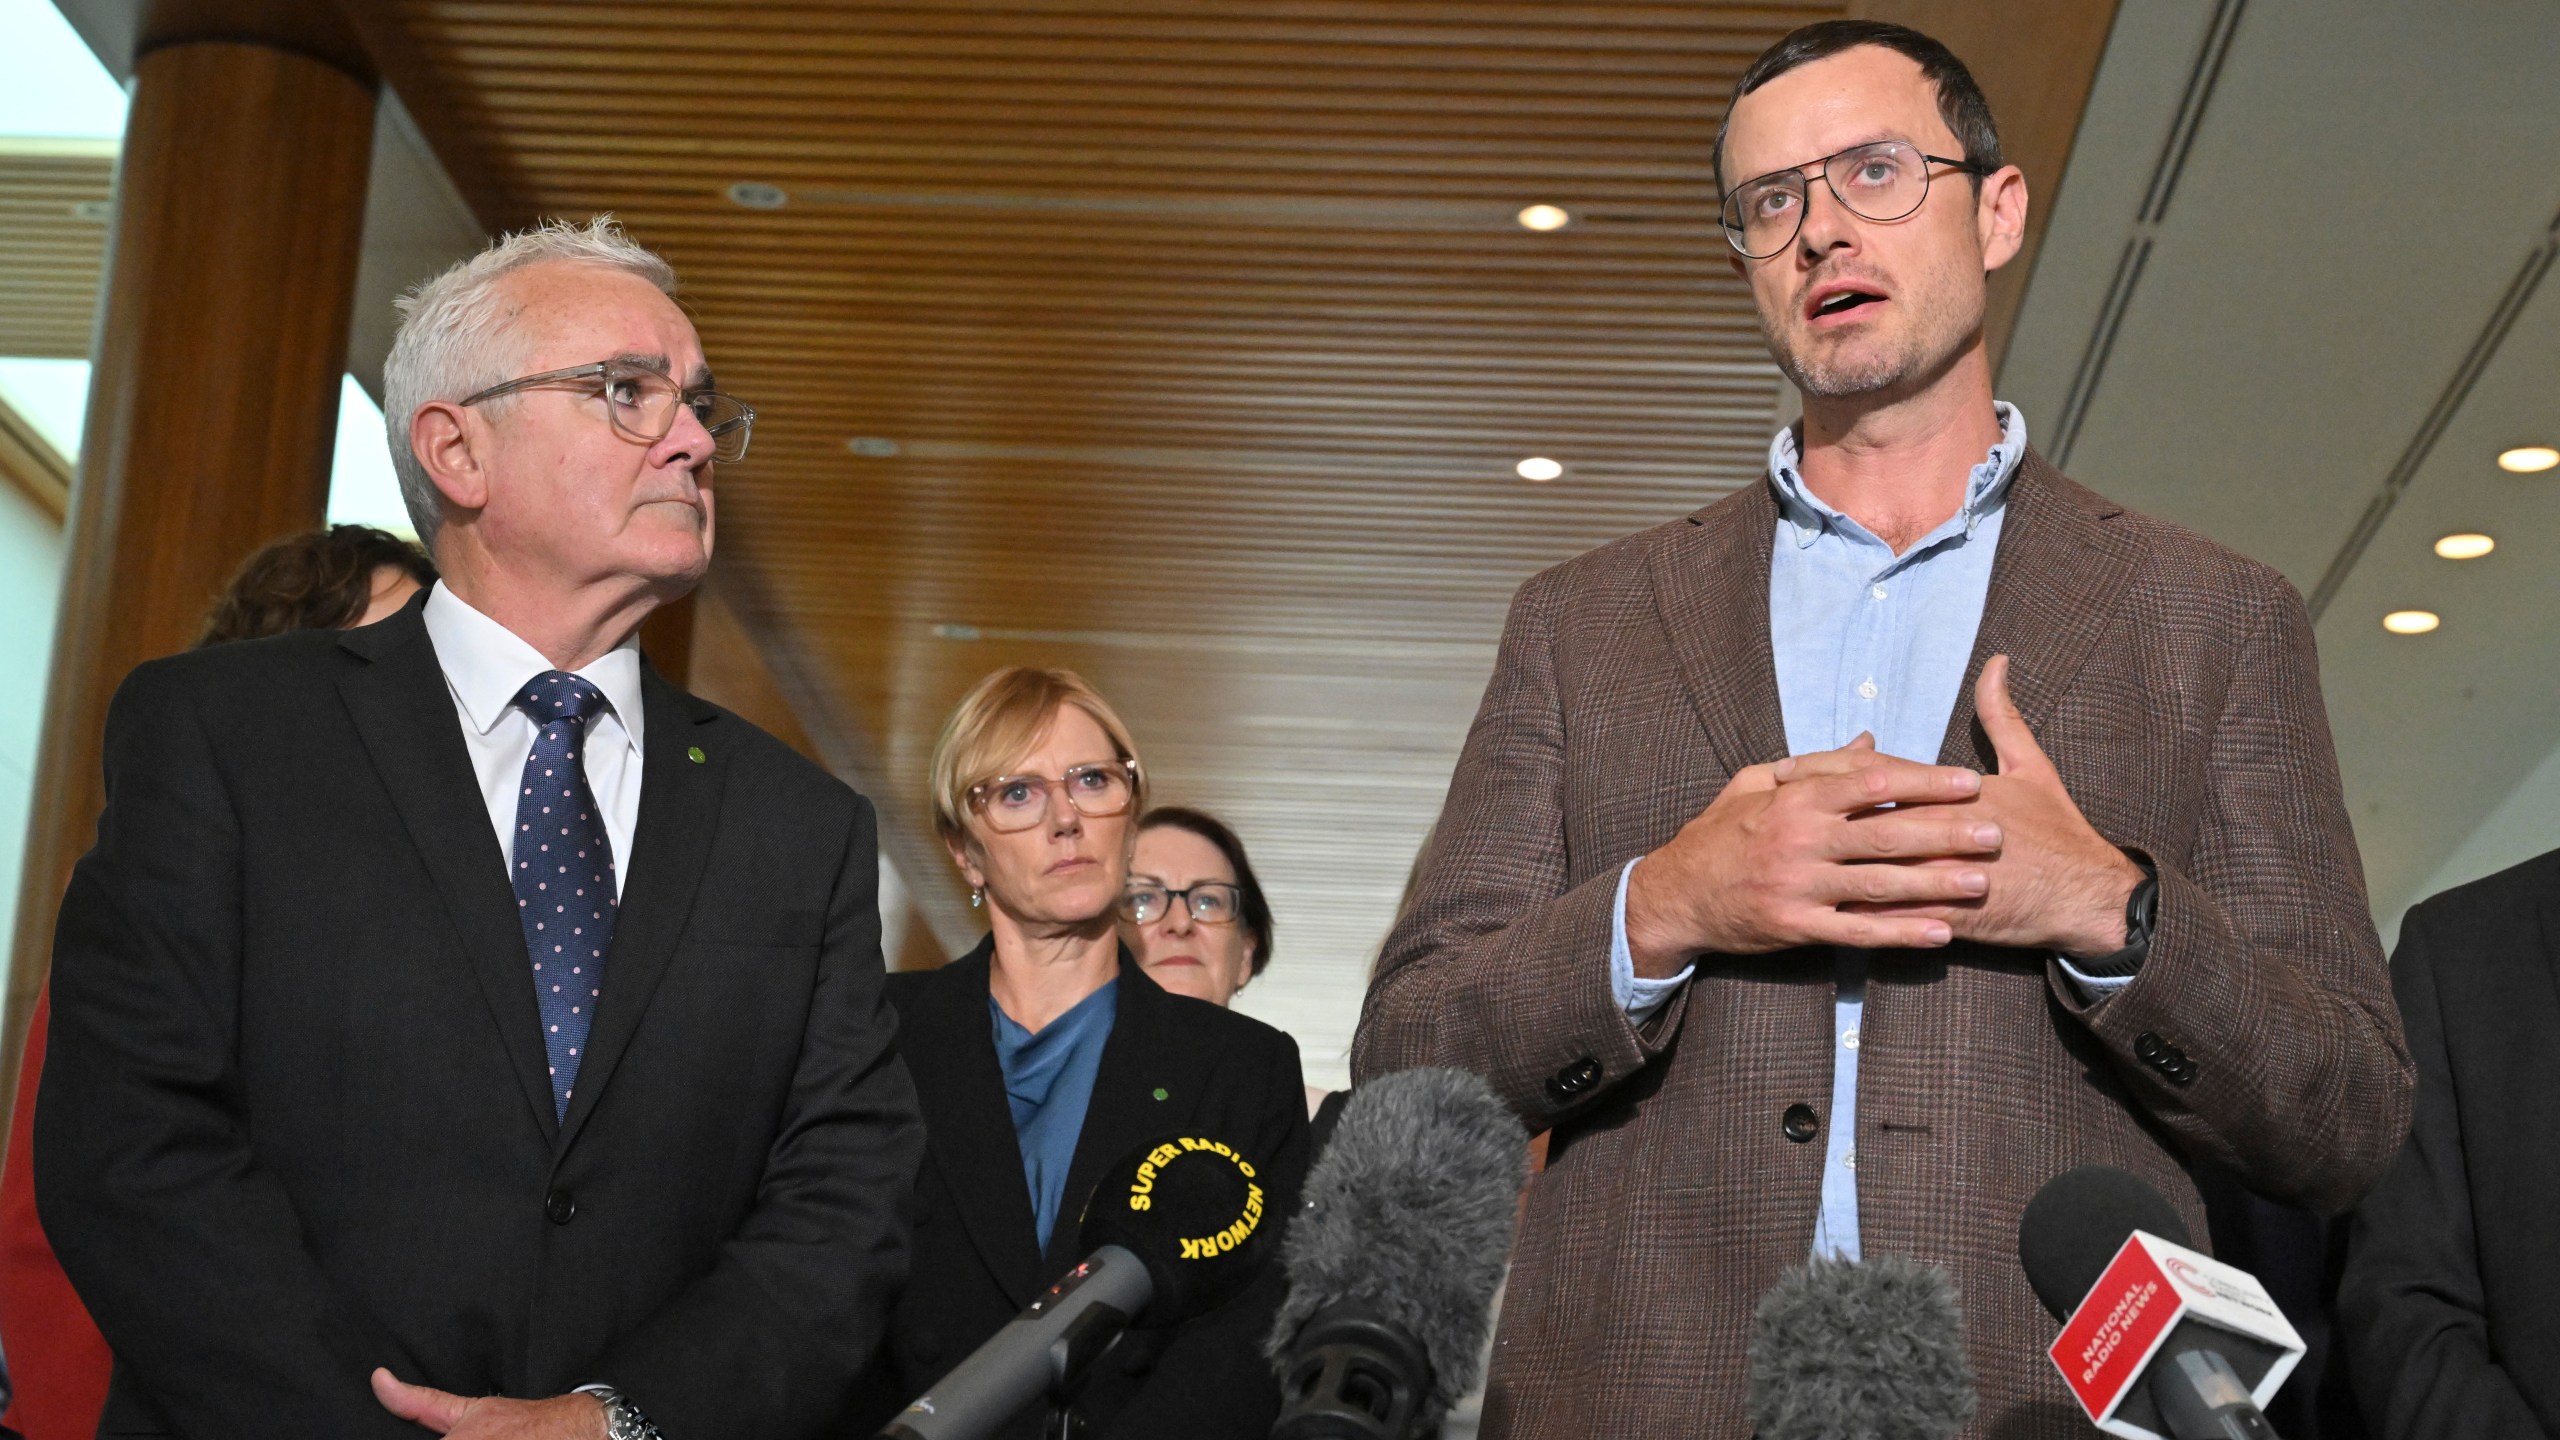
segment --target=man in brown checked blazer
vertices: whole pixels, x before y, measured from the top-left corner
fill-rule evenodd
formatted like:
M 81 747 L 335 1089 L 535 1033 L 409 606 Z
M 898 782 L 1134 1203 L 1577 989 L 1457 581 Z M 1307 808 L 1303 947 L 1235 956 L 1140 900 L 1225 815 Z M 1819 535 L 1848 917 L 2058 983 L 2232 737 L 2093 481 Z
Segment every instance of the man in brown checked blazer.
M 1982 1404 L 1969 1434 L 2003 1439 L 2088 1433 L 2042 1350 L 2055 1332 L 2018 1269 L 2017 1221 L 2044 1181 L 2084 1162 L 2120 1166 L 2162 1191 L 2205 1234 L 2190 1160 L 2217 1161 L 2269 1196 L 2339 1208 L 2374 1181 L 2406 1133 L 2412 1078 L 2343 807 L 2304 604 L 2269 568 L 2079 487 L 2027 448 L 2023 416 L 1993 399 L 1982 333 L 1987 274 L 2017 253 L 2028 199 L 1969 74 L 1935 41 L 1876 22 L 1826 22 L 1789 35 L 1745 73 L 1717 147 L 1727 236 L 1776 358 L 1806 398 L 1804 421 L 1773 441 L 1769 474 L 1714 506 L 1558 565 L 1521 589 L 1410 906 L 1383 951 L 1354 1053 L 1355 1080 L 1425 1063 L 1482 1071 L 1552 1148 L 1527 1202 L 1485 1414 L 1487 1436 L 1744 1436 L 1744 1349 L 1756 1298 L 1806 1256 L 1907 1255 L 1946 1266 L 1960 1287 Z

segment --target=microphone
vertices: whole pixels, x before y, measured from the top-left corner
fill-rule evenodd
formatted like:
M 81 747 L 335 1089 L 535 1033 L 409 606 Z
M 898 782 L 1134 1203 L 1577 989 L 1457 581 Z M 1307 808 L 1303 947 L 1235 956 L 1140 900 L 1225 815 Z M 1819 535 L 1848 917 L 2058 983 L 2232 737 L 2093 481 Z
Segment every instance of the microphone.
M 883 1440 L 984 1440 L 1042 1397 L 1068 1397 L 1093 1363 L 1133 1326 L 1161 1327 L 1204 1315 L 1248 1286 L 1267 1258 L 1272 1227 L 1264 1224 L 1271 1198 L 1255 1161 L 1224 1141 L 1177 1132 L 1132 1149 L 1104 1171 L 1088 1199 L 1078 1235 L 1089 1255 L 879 1432 Z
M 1787 1272 L 1758 1302 L 1748 1354 L 1747 1408 L 1758 1440 L 1951 1440 L 1970 1420 L 1977 1406 L 1976 1384 L 1963 1340 L 1963 1317 L 1956 1287 L 1943 1269 L 1904 1257 L 1883 1254 L 1860 1262 L 1817 1257 Z
M 2021 1217 L 2020 1258 L 2030 1284 L 2044 1306 L 2065 1324 L 2047 1352 L 2091 1420 L 2103 1430 L 2130 1440 L 2278 1440 L 2262 1411 L 2304 1353 L 2304 1342 L 2254 1277 L 2188 1247 L 2189 1234 L 2168 1201 L 2136 1177 L 2108 1166 L 2079 1166 L 2045 1184 Z
M 1283 1408 L 1271 1433 L 1275 1440 L 1408 1440 L 1431 1431 L 1478 1379 L 1493 1297 L 1502 1282 L 1527 1169 L 1526 1137 L 1520 1123 L 1483 1078 L 1457 1069 L 1421 1068 L 1384 1076 L 1352 1091 L 1330 1143 L 1309 1173 L 1304 1204 L 1282 1247 L 1290 1287 L 1266 1347 L 1282 1380 Z

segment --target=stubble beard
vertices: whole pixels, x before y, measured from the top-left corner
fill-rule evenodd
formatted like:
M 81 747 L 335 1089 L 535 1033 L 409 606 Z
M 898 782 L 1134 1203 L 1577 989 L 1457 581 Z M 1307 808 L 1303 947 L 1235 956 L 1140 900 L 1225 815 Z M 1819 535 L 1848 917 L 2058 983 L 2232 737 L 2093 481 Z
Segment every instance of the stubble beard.
M 1979 329 L 1983 318 L 1978 309 L 1970 317 L 1956 313 L 1962 307 L 1943 294 L 1935 305 L 1922 305 L 1906 294 L 1888 303 L 1910 309 L 1898 334 L 1844 338 L 1821 347 L 1831 353 L 1811 358 L 1794 348 L 1795 335 L 1762 316 L 1762 330 L 1774 362 L 1806 398 L 1821 400 L 1888 400 L 1925 389 L 1950 367 Z
M 1797 351 L 1788 332 L 1764 323 L 1764 337 L 1777 366 L 1806 398 L 1833 400 L 1875 396 L 1904 389 L 1930 368 L 1922 325 L 1914 325 L 1898 336 L 1884 337 L 1863 344 L 1852 338 L 1849 344 L 1825 346 L 1833 355 L 1811 359 Z

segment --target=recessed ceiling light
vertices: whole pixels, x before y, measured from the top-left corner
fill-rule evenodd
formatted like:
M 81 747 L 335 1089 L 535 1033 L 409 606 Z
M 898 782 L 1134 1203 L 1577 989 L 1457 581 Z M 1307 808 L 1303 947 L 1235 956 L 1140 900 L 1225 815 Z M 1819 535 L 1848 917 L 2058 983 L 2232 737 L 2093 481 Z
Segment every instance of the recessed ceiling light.
M 759 182 L 737 182 L 727 188 L 727 196 L 734 203 L 744 208 L 761 209 L 780 209 L 789 203 L 788 192 L 777 186 Z
M 1515 466 L 1515 472 L 1525 480 L 1541 483 L 1555 480 L 1563 474 L 1564 468 L 1560 462 L 1548 457 L 1535 456 L 1521 459 Z
M 2455 533 L 2442 536 L 2434 545 L 2435 553 L 2440 557 L 2453 560 L 2469 560 L 2486 556 L 2495 549 L 2495 541 L 2491 536 L 2479 533 Z
M 2515 473 L 2534 473 L 2560 466 L 2560 450 L 2549 446 L 2524 446 L 2507 449 L 2498 456 L 2498 463 L 2502 469 Z
M 1524 207 L 1514 217 L 1520 225 L 1530 230 L 1543 232 L 1557 230 L 1571 223 L 1573 218 L 1570 212 L 1554 204 L 1538 203 Z
M 897 456 L 900 452 L 900 445 L 894 439 L 874 436 L 857 436 L 846 441 L 847 447 L 853 454 L 869 458 L 888 458 Z
M 2412 609 L 2391 612 L 2383 618 L 2384 629 L 2394 634 L 2407 635 L 2424 634 L 2437 629 L 2441 622 L 2439 615 L 2432 611 Z

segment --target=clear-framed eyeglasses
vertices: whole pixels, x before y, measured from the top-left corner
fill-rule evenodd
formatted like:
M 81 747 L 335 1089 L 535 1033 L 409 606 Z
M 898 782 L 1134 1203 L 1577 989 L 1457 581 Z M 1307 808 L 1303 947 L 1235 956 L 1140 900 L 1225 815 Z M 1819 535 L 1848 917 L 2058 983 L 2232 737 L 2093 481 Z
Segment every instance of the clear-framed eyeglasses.
M 745 458 L 756 413 L 738 399 L 710 389 L 689 390 L 660 372 L 623 361 L 607 361 L 516 378 L 473 394 L 458 403 L 466 407 L 531 388 L 580 388 L 604 402 L 608 420 L 619 435 L 642 445 L 655 445 L 671 432 L 680 409 L 689 409 L 714 441 L 713 460 L 733 464 Z
M 1062 793 L 1077 815 L 1098 819 L 1128 812 L 1135 794 L 1136 767 L 1133 761 L 1125 760 L 1073 767 L 1057 780 L 1035 774 L 999 776 L 969 787 L 967 801 L 998 833 L 1011 833 L 1035 827 L 1049 818 L 1052 792 Z
M 1237 885 L 1223 882 L 1202 882 L 1180 889 L 1141 882 L 1130 885 L 1121 899 L 1121 911 L 1136 924 L 1150 925 L 1170 916 L 1172 903 L 1181 901 L 1196 925 L 1225 925 L 1235 923 L 1240 916 L 1241 890 Z
M 1977 176 L 1989 174 L 1985 167 L 1963 160 L 1925 154 L 1908 141 L 1884 140 L 1852 147 L 1822 159 L 1742 181 L 1725 194 L 1720 218 L 1725 237 L 1734 251 L 1748 259 L 1768 259 L 1785 251 L 1799 235 L 1808 206 L 1810 182 L 1805 170 L 1816 166 L 1833 197 L 1849 212 L 1871 222 L 1896 222 L 1914 213 L 1926 200 L 1934 164 Z

